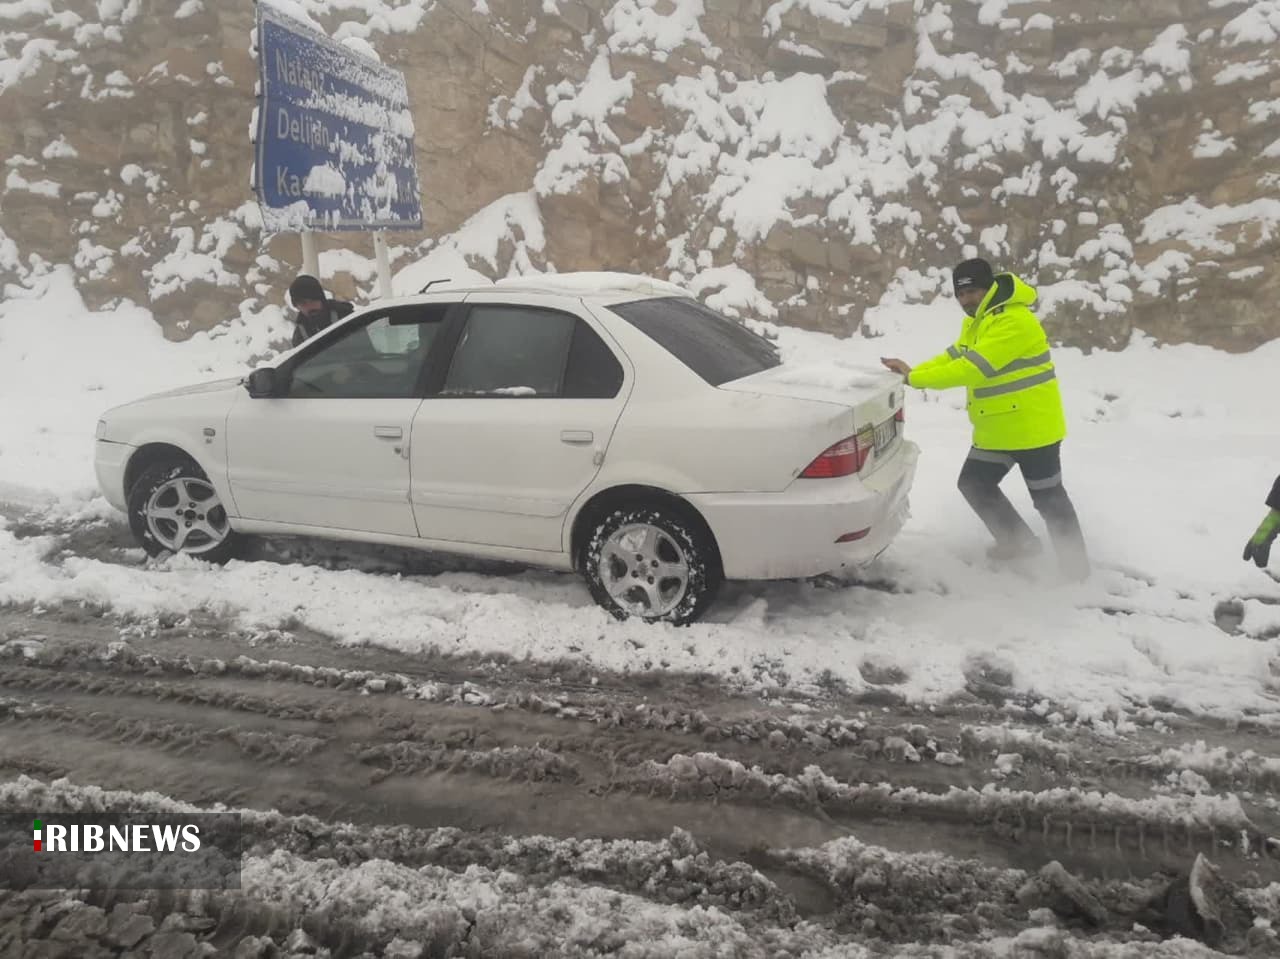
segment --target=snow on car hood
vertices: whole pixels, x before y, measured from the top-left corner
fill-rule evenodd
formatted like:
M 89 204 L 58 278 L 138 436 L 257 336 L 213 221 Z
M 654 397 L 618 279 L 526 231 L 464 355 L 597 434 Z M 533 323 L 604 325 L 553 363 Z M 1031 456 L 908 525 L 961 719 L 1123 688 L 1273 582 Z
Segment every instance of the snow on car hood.
M 785 364 L 721 385 L 721 389 L 835 403 L 845 406 L 857 405 L 862 401 L 883 395 L 902 385 L 901 377 L 882 368 L 833 360 L 821 363 Z

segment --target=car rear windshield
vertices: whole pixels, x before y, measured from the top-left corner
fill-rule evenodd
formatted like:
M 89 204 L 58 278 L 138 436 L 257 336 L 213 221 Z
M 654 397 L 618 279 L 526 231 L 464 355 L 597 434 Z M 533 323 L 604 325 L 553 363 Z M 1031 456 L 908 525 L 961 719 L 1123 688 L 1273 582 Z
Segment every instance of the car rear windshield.
M 647 299 L 613 305 L 611 309 L 667 350 L 713 387 L 781 365 L 777 349 L 767 340 L 735 322 L 691 299 L 673 297 Z

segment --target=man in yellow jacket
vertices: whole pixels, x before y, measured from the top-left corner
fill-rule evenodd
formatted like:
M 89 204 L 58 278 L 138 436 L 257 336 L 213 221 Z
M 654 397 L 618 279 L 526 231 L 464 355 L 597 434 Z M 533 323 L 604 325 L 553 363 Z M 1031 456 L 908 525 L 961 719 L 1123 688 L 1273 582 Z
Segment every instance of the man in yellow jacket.
M 953 269 L 953 286 L 958 301 L 967 314 L 957 341 L 943 353 L 913 368 L 900 359 L 883 359 L 884 366 L 904 376 L 908 385 L 921 389 L 967 388 L 967 409 L 973 428 L 973 446 L 959 476 L 959 490 L 997 540 L 987 553 L 995 561 L 1016 561 L 1040 552 L 1040 542 L 998 486 L 1015 465 L 1020 468 L 1034 504 L 1045 520 L 1064 574 L 1071 580 L 1084 580 L 1089 574 L 1089 560 L 1077 516 L 1062 480 L 1060 448 L 1067 430 L 1057 378 L 1044 329 L 1030 307 L 1036 300 L 1036 291 L 1010 272 L 996 275 L 986 260 L 970 258 Z

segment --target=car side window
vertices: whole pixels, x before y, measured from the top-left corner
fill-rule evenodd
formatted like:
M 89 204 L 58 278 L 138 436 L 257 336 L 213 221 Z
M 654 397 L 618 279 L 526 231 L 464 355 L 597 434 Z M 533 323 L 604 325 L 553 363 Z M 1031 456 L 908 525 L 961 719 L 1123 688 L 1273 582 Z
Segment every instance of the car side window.
M 561 395 L 575 329 L 582 322 L 572 315 L 552 310 L 512 305 L 478 305 L 471 308 L 444 383 L 443 395 L 524 397 Z
M 623 385 L 624 371 L 617 358 L 597 332 L 579 318 L 574 331 L 563 388 L 563 397 L 568 398 L 602 399 L 615 398 Z
M 419 395 L 419 382 L 436 337 L 443 326 L 448 304 L 433 304 L 428 306 L 398 309 L 377 315 L 341 331 L 336 337 L 323 343 L 317 352 L 304 358 L 292 368 L 288 395 L 292 398 L 412 398 Z

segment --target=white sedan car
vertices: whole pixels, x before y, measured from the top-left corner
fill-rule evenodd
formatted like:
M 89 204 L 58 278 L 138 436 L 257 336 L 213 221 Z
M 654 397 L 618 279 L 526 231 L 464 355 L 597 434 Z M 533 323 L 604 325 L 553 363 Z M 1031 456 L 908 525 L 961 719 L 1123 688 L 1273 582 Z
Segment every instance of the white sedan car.
M 867 564 L 886 547 L 905 521 L 918 450 L 903 438 L 903 386 L 893 373 L 869 375 L 861 386 L 837 391 L 782 363 L 772 343 L 661 281 L 615 274 L 560 274 L 376 302 L 248 376 L 174 390 L 109 410 L 97 425 L 96 472 L 107 500 L 127 514 L 134 534 L 149 554 L 184 553 L 218 563 L 232 557 L 247 534 L 286 534 L 391 544 L 582 572 L 596 602 L 618 617 L 688 623 L 706 611 L 721 581 L 803 578 Z

